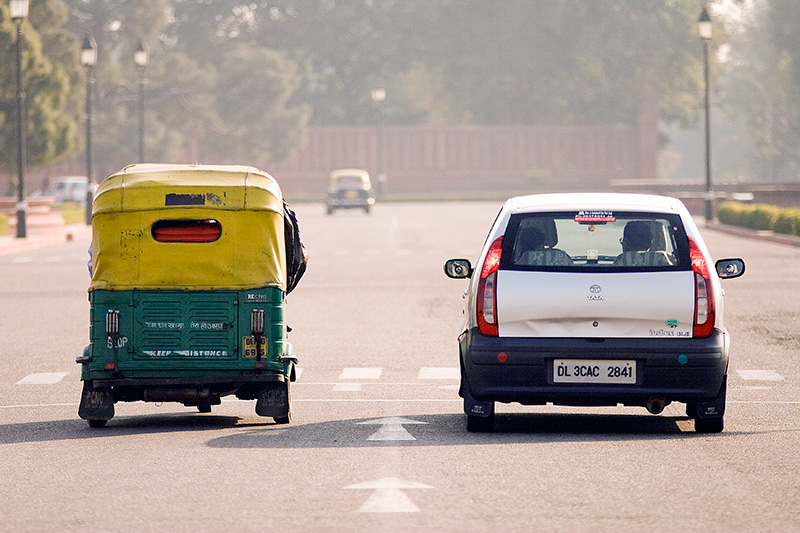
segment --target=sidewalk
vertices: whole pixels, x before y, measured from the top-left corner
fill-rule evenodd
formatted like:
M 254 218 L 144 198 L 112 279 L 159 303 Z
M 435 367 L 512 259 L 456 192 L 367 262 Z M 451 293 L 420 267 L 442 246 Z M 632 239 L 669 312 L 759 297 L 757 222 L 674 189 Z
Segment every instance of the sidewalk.
M 83 223 L 54 227 L 30 228 L 28 232 L 27 238 L 19 239 L 12 235 L 0 236 L 0 255 L 22 252 L 34 249 L 62 244 L 67 242 L 91 239 L 92 232 L 92 228 Z

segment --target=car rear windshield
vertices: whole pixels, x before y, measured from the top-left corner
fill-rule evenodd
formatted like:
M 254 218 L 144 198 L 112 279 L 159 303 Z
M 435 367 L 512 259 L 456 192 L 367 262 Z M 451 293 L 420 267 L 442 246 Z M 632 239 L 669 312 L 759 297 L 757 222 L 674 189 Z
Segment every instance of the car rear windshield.
M 336 182 L 336 185 L 340 188 L 364 188 L 364 183 L 363 179 L 359 176 L 351 177 L 350 175 L 345 177 L 339 177 Z
M 583 271 L 644 271 L 691 270 L 688 243 L 679 215 L 638 212 L 592 211 L 570 211 L 566 212 L 517 214 L 511 217 L 503 241 L 500 269 L 512 270 Z

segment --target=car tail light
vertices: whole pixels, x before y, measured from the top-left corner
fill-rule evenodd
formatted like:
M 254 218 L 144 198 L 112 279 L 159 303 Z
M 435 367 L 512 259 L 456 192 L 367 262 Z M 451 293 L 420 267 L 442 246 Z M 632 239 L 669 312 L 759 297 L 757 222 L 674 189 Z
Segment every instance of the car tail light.
M 693 332 L 693 337 L 707 337 L 711 335 L 714 329 L 715 317 L 715 304 L 708 263 L 698 245 L 692 238 L 689 238 L 689 243 L 691 263 L 695 278 L 695 308 Z
M 497 308 L 496 293 L 497 271 L 499 267 L 502 245 L 502 237 L 498 237 L 492 244 L 486 256 L 480 275 L 477 294 L 477 322 L 480 333 L 486 336 L 498 336 Z

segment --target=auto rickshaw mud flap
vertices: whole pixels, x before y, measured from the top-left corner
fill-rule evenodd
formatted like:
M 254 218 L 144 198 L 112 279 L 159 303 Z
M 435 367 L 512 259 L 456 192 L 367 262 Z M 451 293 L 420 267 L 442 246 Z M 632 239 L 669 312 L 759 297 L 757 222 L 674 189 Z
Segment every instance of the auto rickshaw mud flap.
M 79 407 L 79 417 L 86 420 L 109 420 L 113 418 L 115 413 L 113 396 L 111 388 L 94 388 L 92 381 L 84 381 L 83 390 Z
M 290 416 L 290 397 L 289 380 L 266 383 L 260 390 L 257 398 L 256 409 L 256 414 L 260 416 L 271 417 L 278 419 L 285 419 Z

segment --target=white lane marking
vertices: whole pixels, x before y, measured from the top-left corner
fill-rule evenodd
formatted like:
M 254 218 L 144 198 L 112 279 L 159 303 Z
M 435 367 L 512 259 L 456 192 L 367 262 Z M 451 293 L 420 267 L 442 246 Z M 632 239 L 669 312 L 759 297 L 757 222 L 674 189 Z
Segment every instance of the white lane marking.
M 443 385 L 445 386 L 440 386 L 439 389 L 445 390 L 449 390 L 456 391 L 460 389 L 460 385 Z
M 339 376 L 339 379 L 379 379 L 382 373 L 382 368 L 376 367 L 345 367 Z
M 394 477 L 387 477 L 381 479 L 350 485 L 344 489 L 369 489 L 374 491 L 369 498 L 356 512 L 365 513 L 384 513 L 419 512 L 419 509 L 402 490 L 407 489 L 431 489 L 435 487 L 421 483 L 402 480 Z
M 737 372 L 743 380 L 756 381 L 784 381 L 784 377 L 775 371 L 773 370 L 737 370 Z
M 423 367 L 419 369 L 418 379 L 459 379 L 460 377 L 459 367 Z
M 33 262 L 34 259 L 31 257 L 18 257 L 13 259 L 12 258 L 12 263 L 28 263 Z
M 399 417 L 388 417 L 379 419 L 361 422 L 357 423 L 360 425 L 380 425 L 381 427 L 366 440 L 370 441 L 401 441 L 416 440 L 402 425 L 423 425 L 427 423 Z
M 19 385 L 42 385 L 55 384 L 61 381 L 69 372 L 57 372 L 55 373 L 33 373 L 20 380 L 15 384 Z
M 381 250 L 373 249 L 369 249 L 364 252 L 364 255 L 371 256 L 376 256 L 381 255 Z
M 362 384 L 358 383 L 336 383 L 333 387 L 332 391 L 347 392 L 357 392 L 362 390 Z

